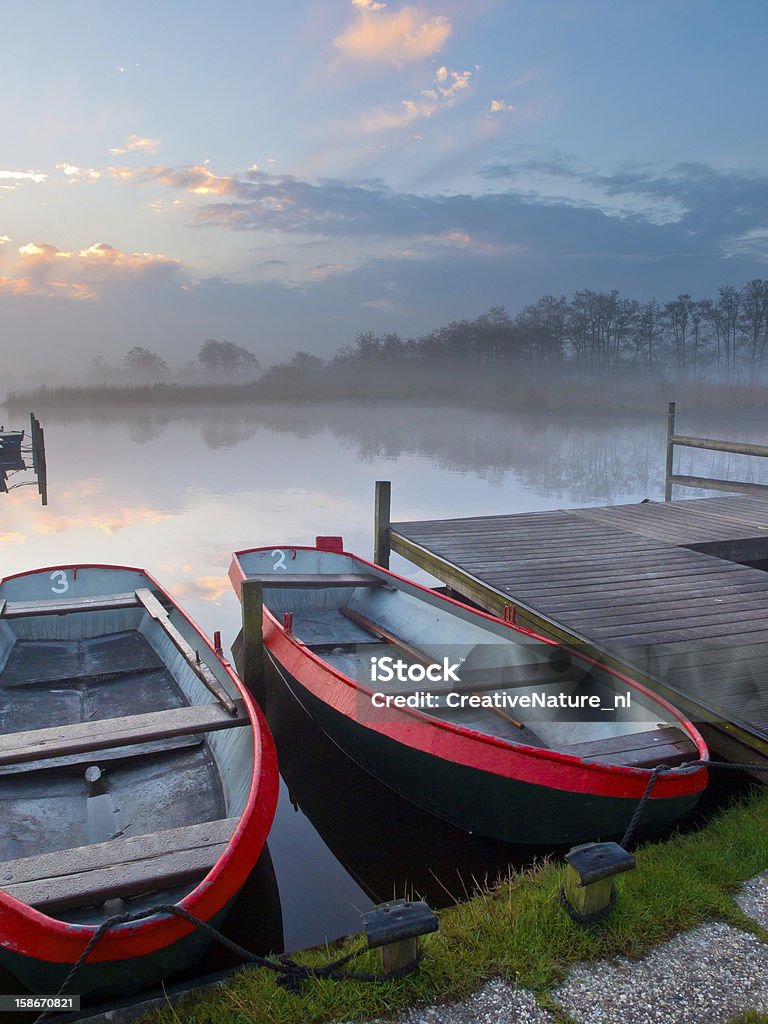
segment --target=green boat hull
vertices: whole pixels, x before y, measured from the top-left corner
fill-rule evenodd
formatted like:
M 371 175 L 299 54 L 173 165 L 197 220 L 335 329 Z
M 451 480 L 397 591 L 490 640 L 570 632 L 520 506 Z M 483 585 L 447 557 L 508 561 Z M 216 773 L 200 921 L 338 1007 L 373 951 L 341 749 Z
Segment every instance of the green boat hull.
M 76 976 L 67 987 L 67 994 L 87 996 L 90 1001 L 131 994 L 153 986 L 200 961 L 213 940 L 202 930 L 196 930 L 177 942 L 144 956 L 112 961 L 85 962 L 79 969 Z M 12 973 L 31 992 L 52 995 L 57 993 L 72 968 L 72 964 L 48 961 L 19 954 L 0 945 L 0 965 Z M 223 924 L 233 901 L 229 902 L 209 923 L 216 929 Z
M 610 839 L 622 836 L 638 804 L 637 799 L 571 791 L 527 781 L 512 779 L 438 757 L 400 742 L 348 718 L 317 697 L 291 677 L 289 684 L 294 694 L 322 731 L 364 770 L 414 804 L 468 832 L 515 844 L 555 846 Z M 640 827 L 641 833 L 652 834 L 669 827 L 692 810 L 701 795 L 697 792 L 648 802 Z

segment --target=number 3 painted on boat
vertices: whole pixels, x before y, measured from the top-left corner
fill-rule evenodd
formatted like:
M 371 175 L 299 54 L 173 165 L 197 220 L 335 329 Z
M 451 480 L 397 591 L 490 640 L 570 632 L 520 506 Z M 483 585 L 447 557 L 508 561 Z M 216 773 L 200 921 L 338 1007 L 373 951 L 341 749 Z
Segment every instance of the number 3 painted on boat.
M 51 586 L 51 591 L 56 594 L 62 594 L 68 591 L 69 587 L 69 584 L 66 572 L 63 570 L 55 570 L 50 575 L 50 580 L 58 580 L 58 585 Z
M 285 564 L 286 556 L 285 552 L 276 548 L 271 553 L 273 557 L 276 556 L 276 560 L 273 566 L 273 571 L 283 570 L 287 572 L 287 568 Z

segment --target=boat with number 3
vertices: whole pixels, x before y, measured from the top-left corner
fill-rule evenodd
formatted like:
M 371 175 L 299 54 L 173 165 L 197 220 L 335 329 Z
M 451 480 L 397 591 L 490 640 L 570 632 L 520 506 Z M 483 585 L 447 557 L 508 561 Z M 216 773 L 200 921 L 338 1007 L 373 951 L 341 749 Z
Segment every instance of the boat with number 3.
M 0 584 L 0 795 L 4 826 L 0 833 L 0 962 L 35 992 L 55 993 L 101 924 L 111 916 L 145 912 L 164 903 L 178 906 L 211 924 L 220 924 L 259 856 L 274 816 L 278 782 L 276 755 L 266 721 L 230 665 L 152 577 L 142 569 L 101 565 L 81 565 L 42 569 L 5 578 Z M 71 991 L 81 995 L 125 993 L 153 983 L 200 959 L 211 939 L 186 920 L 170 913 L 152 913 L 138 921 L 114 925 L 104 933 L 72 982 Z

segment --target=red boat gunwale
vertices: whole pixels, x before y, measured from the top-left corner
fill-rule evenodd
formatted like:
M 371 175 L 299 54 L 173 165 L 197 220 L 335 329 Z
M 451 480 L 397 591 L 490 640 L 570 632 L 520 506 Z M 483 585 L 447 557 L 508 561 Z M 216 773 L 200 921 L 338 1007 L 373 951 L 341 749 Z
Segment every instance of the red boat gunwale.
M 534 758 L 552 765 L 554 770 L 551 779 L 537 767 L 537 782 L 576 792 L 638 799 L 643 795 L 652 769 L 618 765 L 598 764 L 574 755 L 506 740 L 435 718 L 416 708 L 386 708 L 388 721 L 367 721 L 363 725 L 426 753 L 509 778 L 527 781 L 530 775 L 524 764 Z M 299 682 L 339 713 L 355 721 L 355 703 L 347 711 L 341 705 L 349 705 L 349 696 L 341 693 L 339 703 L 329 700 L 328 679 L 358 694 L 371 695 L 374 691 L 335 669 L 293 636 L 287 633 L 265 605 L 264 642 L 286 668 L 286 658 L 291 664 L 289 670 Z M 671 715 L 695 744 L 700 760 L 710 760 L 707 745 L 696 727 L 675 707 L 641 683 L 585 654 L 573 651 L 578 658 L 605 671 L 631 688 L 647 696 Z M 700 792 L 707 786 L 708 774 L 705 764 L 676 769 L 658 777 L 650 798 L 658 800 Z M 241 583 L 248 578 L 239 561 L 241 555 L 271 551 L 276 548 L 287 551 L 318 551 L 311 545 L 269 545 L 234 552 L 229 575 L 237 596 L 241 598 Z M 553 646 L 564 647 L 556 641 L 468 606 L 444 594 L 437 597 L 480 618 Z M 347 551 L 333 552 L 349 558 L 377 574 L 383 574 L 434 597 L 435 591 Z M 428 725 L 433 741 L 421 739 L 408 724 Z M 503 752 L 504 763 L 495 755 Z
M 272 737 L 262 712 L 228 661 L 216 652 L 210 641 L 197 624 L 154 577 L 143 568 L 101 563 L 80 563 L 50 566 L 9 575 L 0 580 L 0 584 L 13 579 L 64 570 L 100 569 L 133 572 L 145 577 L 153 589 L 159 590 L 191 627 L 224 668 L 248 711 L 254 744 L 253 769 L 248 799 L 237 827 L 213 869 L 177 904 L 203 920 L 209 920 L 233 898 L 253 868 L 253 850 L 261 851 L 272 823 L 277 802 L 278 784 L 277 756 Z M 98 928 L 94 925 L 74 925 L 50 917 L 14 898 L 0 888 L 0 941 L 3 947 L 20 955 L 56 963 L 74 963 Z M 119 925 L 105 933 L 88 959 L 88 963 L 127 960 L 149 955 L 170 946 L 193 932 L 196 926 L 176 916 L 163 916 L 134 923 Z

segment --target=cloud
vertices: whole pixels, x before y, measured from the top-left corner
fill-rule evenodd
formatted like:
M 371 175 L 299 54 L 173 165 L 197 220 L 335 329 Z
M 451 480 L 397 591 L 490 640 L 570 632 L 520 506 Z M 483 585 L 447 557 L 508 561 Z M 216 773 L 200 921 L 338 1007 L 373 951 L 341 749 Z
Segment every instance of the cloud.
M 238 183 L 234 178 L 217 176 L 205 164 L 174 168 L 159 166 L 149 166 L 141 168 L 111 167 L 109 171 L 113 178 L 122 183 L 145 184 L 155 182 L 193 194 L 205 196 L 212 195 L 223 196 L 238 193 Z M 259 173 L 252 169 L 249 173 Z
M 386 8 L 387 4 L 382 2 L 377 2 L 377 0 L 352 0 L 352 3 L 358 8 L 371 11 L 379 11 Z
M 120 155 L 133 152 L 140 151 L 152 153 L 157 153 L 160 143 L 159 139 L 144 137 L 133 134 L 129 134 L 122 146 L 110 148 L 109 153 L 115 155 Z
M 399 65 L 409 61 L 425 59 L 438 52 L 451 34 L 452 24 L 443 16 L 431 17 L 418 6 L 405 6 L 395 11 L 383 11 L 386 5 L 352 0 L 359 12 L 356 20 L 334 39 L 335 46 L 348 58 L 372 62 L 384 61 Z
M 361 120 L 354 125 L 354 130 L 366 133 L 377 133 L 397 128 L 403 128 L 418 120 L 429 118 L 455 105 L 458 96 L 469 87 L 472 71 L 457 71 L 441 66 L 437 71 L 429 88 L 422 91 L 418 98 L 403 100 L 398 107 L 386 106 L 375 108 L 364 114 Z
M 0 277 L 0 294 L 49 298 L 60 297 L 79 300 L 91 300 L 99 297 L 108 288 L 127 284 L 143 278 L 176 273 L 180 267 L 180 262 L 160 254 L 146 253 L 126 253 L 105 243 L 96 243 L 76 253 L 61 250 L 49 243 L 33 242 L 18 247 L 15 264 L 11 269 L 11 273 Z
M 767 222 L 768 175 L 716 170 L 702 165 L 681 165 L 665 170 L 649 168 L 623 168 L 611 174 L 600 174 L 577 167 L 558 154 L 523 156 L 518 161 L 484 167 L 480 172 L 494 187 L 486 193 L 459 195 L 400 193 L 377 181 L 353 183 L 336 179 L 307 180 L 251 170 L 240 177 L 216 175 L 208 166 L 117 168 L 118 179 L 136 184 L 157 183 L 201 197 L 219 199 L 199 206 L 193 223 L 247 231 L 267 231 L 331 239 L 433 238 L 463 232 L 480 243 L 541 248 L 537 233 L 561 222 L 579 235 L 579 251 L 592 251 L 598 243 L 604 252 L 642 248 L 688 252 L 707 244 L 724 254 L 730 239 L 743 239 L 746 246 L 760 245 L 759 229 Z M 437 86 L 452 96 L 464 73 L 439 72 Z M 665 226 L 675 226 L 675 232 L 652 231 Z M 566 229 L 562 245 L 567 248 L 570 236 Z
M 491 113 L 496 113 L 504 111 L 514 111 L 515 107 L 501 100 L 496 99 L 492 100 L 489 108 Z
M 0 189 L 7 190 L 15 190 L 20 184 L 30 181 L 37 184 L 47 181 L 47 174 L 37 171 L 30 170 L 24 171 L 4 170 L 0 170 Z
M 344 264 L 323 263 L 313 267 L 311 272 L 313 277 L 317 279 L 322 279 L 343 274 L 349 270 L 348 266 Z
M 97 180 L 101 177 L 101 172 L 92 168 L 84 168 L 68 163 L 65 162 L 56 164 L 56 168 L 62 170 L 68 181 L 76 182 L 82 182 L 80 181 L 91 182 Z

